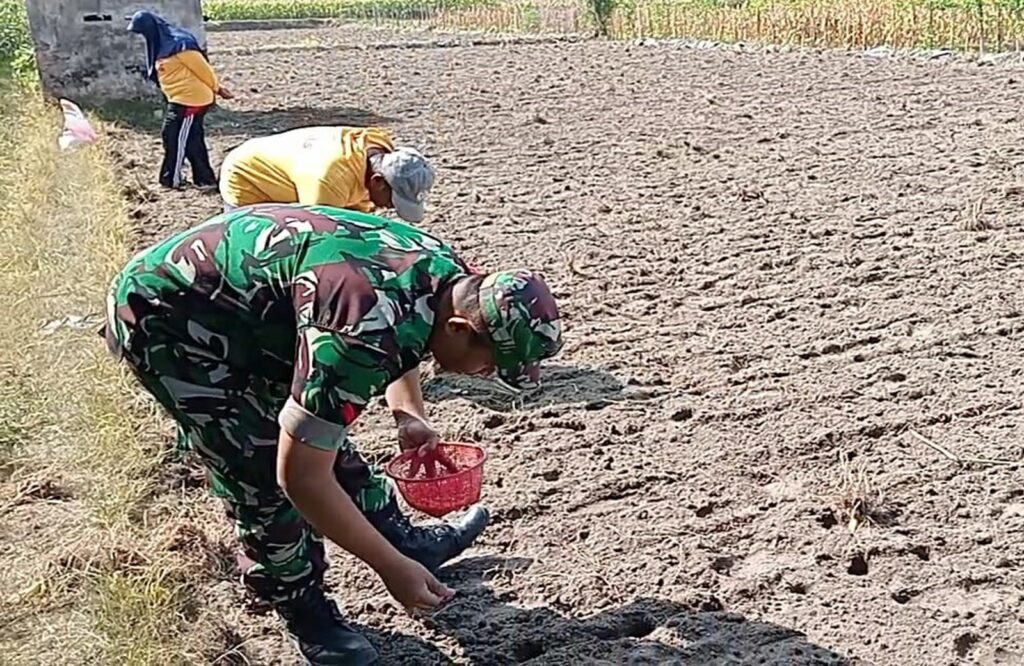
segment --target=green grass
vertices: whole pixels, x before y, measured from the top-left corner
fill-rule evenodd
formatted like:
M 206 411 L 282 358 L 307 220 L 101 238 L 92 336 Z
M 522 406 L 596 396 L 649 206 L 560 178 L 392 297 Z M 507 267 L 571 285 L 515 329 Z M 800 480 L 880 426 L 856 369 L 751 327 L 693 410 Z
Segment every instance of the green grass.
M 11 79 L 25 83 L 35 79 L 35 58 L 24 0 L 0 0 L 0 80 Z
M 16 0 L 0 0 L 0 61 L 10 61 L 25 47 L 30 45 L 27 16 L 24 2 Z
M 323 18 L 357 20 L 372 20 L 376 18 L 391 20 L 414 19 L 426 19 L 440 12 L 484 6 L 498 5 L 498 0 L 209 0 L 202 5 L 205 16 L 212 21 L 281 19 L 298 18 Z

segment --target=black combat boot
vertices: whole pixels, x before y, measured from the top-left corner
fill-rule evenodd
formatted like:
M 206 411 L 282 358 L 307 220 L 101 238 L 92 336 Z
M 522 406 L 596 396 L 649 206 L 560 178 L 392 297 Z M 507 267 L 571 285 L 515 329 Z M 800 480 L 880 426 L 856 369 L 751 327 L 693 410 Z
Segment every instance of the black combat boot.
M 370 523 L 402 554 L 418 562 L 433 573 L 443 564 L 466 550 L 488 525 L 489 513 L 485 507 L 478 505 L 472 507 L 461 516 L 449 522 L 414 526 L 399 508 L 396 500 L 392 498 L 391 502 L 383 509 L 365 514 Z
M 319 585 L 315 585 L 293 600 L 274 604 L 275 610 L 284 622 L 290 639 L 311 666 L 359 666 L 377 663 L 378 653 L 366 638 L 350 625 L 345 622 L 334 601 L 327 598 Z

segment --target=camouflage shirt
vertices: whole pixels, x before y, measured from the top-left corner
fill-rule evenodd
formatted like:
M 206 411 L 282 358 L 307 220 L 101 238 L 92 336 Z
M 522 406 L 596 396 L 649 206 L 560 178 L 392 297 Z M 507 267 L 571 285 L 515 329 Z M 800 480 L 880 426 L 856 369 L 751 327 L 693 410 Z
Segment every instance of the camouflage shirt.
M 453 279 L 471 270 L 440 240 L 408 225 L 360 213 L 322 206 L 287 206 L 268 204 L 223 214 L 138 254 L 115 279 L 107 313 L 116 347 L 131 345 L 134 330 L 145 330 L 145 353 L 158 362 L 184 364 L 198 384 L 242 390 L 269 384 L 267 394 L 285 395 L 272 387 L 289 383 L 290 395 L 281 407 L 279 422 L 290 434 L 319 448 L 336 449 L 343 443 L 347 428 L 371 398 L 382 393 L 389 383 L 416 367 L 426 354 L 439 292 Z

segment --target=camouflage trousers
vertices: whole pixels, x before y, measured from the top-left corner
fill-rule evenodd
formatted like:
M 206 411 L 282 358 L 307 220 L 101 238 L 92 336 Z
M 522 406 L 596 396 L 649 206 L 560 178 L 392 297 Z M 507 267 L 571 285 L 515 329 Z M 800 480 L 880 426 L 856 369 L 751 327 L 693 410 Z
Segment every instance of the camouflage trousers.
M 129 328 L 128 340 L 113 340 L 114 326 L 107 322 L 106 335 L 110 349 L 128 364 L 137 378 L 178 423 L 179 447 L 194 452 L 207 469 L 211 493 L 226 503 L 228 516 L 234 520 L 241 545 L 238 561 L 244 583 L 257 596 L 269 602 L 288 600 L 321 581 L 327 567 L 322 537 L 306 522 L 280 489 L 275 475 L 279 428 L 276 417 L 289 395 L 288 385 L 263 379 L 228 366 L 214 346 L 204 344 L 200 336 L 186 337 L 179 326 L 165 326 L 153 316 L 144 316 Z M 390 481 L 376 468 L 368 464 L 350 440 L 340 449 L 333 469 L 338 482 L 364 513 L 381 510 L 395 499 Z

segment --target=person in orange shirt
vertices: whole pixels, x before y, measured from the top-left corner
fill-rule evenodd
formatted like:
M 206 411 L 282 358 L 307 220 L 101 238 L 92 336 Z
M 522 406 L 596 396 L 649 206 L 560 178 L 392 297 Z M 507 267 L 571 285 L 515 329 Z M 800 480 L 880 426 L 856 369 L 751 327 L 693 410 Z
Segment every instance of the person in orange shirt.
M 379 208 L 392 209 L 405 221 L 416 224 L 424 219 L 427 196 L 434 184 L 436 173 L 434 168 L 420 152 L 410 147 L 396 146 L 389 132 L 377 127 L 315 126 L 299 128 L 273 135 L 250 139 L 230 151 L 221 165 L 220 190 L 226 209 L 262 203 L 281 203 L 318 204 L 370 213 Z
M 165 154 L 160 170 L 159 181 L 163 187 L 179 189 L 183 182 L 182 170 L 186 158 L 191 165 L 193 181 L 198 187 L 214 189 L 217 185 L 217 177 L 211 165 L 205 141 L 204 118 L 218 96 L 229 100 L 234 96 L 220 84 L 196 38 L 189 32 L 168 22 L 150 11 L 142 10 L 133 14 L 128 28 L 131 32 L 142 35 L 146 40 L 147 72 L 149 79 L 158 84 L 166 99 L 166 107 L 163 121 L 162 136 Z

